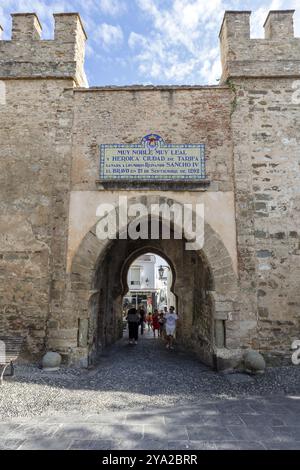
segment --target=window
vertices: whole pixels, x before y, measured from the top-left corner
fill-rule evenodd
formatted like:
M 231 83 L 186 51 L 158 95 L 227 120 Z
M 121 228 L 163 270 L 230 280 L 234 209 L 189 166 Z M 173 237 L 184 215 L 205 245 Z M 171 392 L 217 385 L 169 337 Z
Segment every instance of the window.
M 132 269 L 131 267 L 130 278 L 130 284 L 133 285 L 137 285 L 139 286 L 141 284 L 140 279 L 140 267 L 133 267 Z

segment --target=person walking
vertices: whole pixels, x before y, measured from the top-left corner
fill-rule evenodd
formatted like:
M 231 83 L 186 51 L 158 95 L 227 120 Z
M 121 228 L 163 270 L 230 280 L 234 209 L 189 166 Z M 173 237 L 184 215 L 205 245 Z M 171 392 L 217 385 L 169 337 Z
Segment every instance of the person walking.
M 176 323 L 178 319 L 178 315 L 175 313 L 175 309 L 172 305 L 169 312 L 165 315 L 166 323 L 166 337 L 167 341 L 166 348 L 169 349 L 174 349 L 173 347 L 173 343 L 174 335 L 176 327 Z
M 129 335 L 129 344 L 137 344 L 138 338 L 138 329 L 140 321 L 140 316 L 137 312 L 136 308 L 131 307 L 128 311 L 127 316 Z
M 158 332 L 157 334 L 157 338 L 159 335 L 159 331 L 160 327 L 159 318 L 158 310 L 156 308 L 152 317 L 152 326 L 154 338 L 156 337 L 156 331 Z
M 160 329 L 159 327 L 158 335 L 159 333 L 159 337 L 164 337 L 164 332 L 165 320 L 163 311 L 161 311 L 159 315 L 159 320 L 158 318 Z
M 149 311 L 147 315 L 147 319 L 148 331 L 150 331 L 152 327 L 152 313 Z
M 142 336 L 144 332 L 144 328 L 146 319 L 146 313 L 143 307 L 142 306 L 139 308 L 140 322 L 141 329 L 140 332 Z

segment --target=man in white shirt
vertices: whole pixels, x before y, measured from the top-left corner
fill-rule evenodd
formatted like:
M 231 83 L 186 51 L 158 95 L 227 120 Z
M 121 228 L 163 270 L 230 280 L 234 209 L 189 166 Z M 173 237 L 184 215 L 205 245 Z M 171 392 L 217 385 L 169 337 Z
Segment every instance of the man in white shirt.
M 166 337 L 167 341 L 166 348 L 169 349 L 173 349 L 173 339 L 176 327 L 176 323 L 178 319 L 178 315 L 175 313 L 175 309 L 172 305 L 169 312 L 165 314 L 166 324 L 165 322 L 166 333 Z

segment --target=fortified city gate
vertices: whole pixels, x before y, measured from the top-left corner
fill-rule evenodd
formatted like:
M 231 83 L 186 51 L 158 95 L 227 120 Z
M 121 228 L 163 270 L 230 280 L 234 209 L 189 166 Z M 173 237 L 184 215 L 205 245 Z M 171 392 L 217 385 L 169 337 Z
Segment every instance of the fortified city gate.
M 84 69 L 86 34 L 77 13 L 55 14 L 55 39 L 42 41 L 40 22 L 34 13 L 12 14 L 12 38 L 0 42 L 0 335 L 20 335 L 25 338 L 23 356 L 29 360 L 38 359 L 48 350 L 59 351 L 66 363 L 84 366 L 94 362 L 101 351 L 120 336 L 121 299 L 127 289 L 126 274 L 131 261 L 137 256 L 148 251 L 161 255 L 169 262 L 173 272 L 173 289 L 181 318 L 179 340 L 186 348 L 195 350 L 201 360 L 220 369 L 237 366 L 247 348 L 257 349 L 273 363 L 290 360 L 290 346 L 300 336 L 300 174 L 299 169 L 300 129 L 300 39 L 293 36 L 293 11 L 270 11 L 264 26 L 265 38 L 250 38 L 250 11 L 225 12 L 220 33 L 222 76 L 218 86 L 160 86 L 88 87 Z M 152 204 L 189 205 L 194 212 L 197 205 L 204 205 L 204 246 L 190 251 L 185 249 L 186 239 L 168 239 L 100 239 L 95 235 L 100 221 L 99 208 L 104 204 L 120 213 L 121 198 L 127 198 L 128 208 L 139 202 L 149 209 Z M 118 227 L 119 235 L 127 232 L 130 220 Z M 174 221 L 171 231 L 178 234 L 179 228 Z M 165 228 L 167 221 L 161 215 L 160 225 Z M 141 223 L 149 219 L 141 215 Z

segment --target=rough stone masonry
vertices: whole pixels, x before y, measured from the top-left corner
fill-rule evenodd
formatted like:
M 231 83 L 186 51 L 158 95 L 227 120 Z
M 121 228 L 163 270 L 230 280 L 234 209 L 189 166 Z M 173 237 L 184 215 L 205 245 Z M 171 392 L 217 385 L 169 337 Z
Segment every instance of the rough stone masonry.
M 60 351 L 66 363 L 86 366 L 96 361 L 98 354 L 121 335 L 121 298 L 126 292 L 126 270 L 137 255 L 150 251 L 163 255 L 170 262 L 175 278 L 173 289 L 181 316 L 178 340 L 187 349 L 194 350 L 202 361 L 219 369 L 238 365 L 244 351 L 249 348 L 258 349 L 269 361 L 290 360 L 291 341 L 300 338 L 300 97 L 300 41 L 293 33 L 293 11 L 270 11 L 266 20 L 264 39 L 250 39 L 250 11 L 229 11 L 225 13 L 220 35 L 223 75 L 219 86 L 176 86 L 88 87 L 84 69 L 85 30 L 77 13 L 55 14 L 55 34 L 53 40 L 41 40 L 41 24 L 34 13 L 12 14 L 12 40 L 0 40 L 0 80 L 2 95 L 0 113 L 0 335 L 21 335 L 25 338 L 22 356 L 34 361 L 48 350 Z M 206 147 L 206 164 L 208 184 L 193 187 L 160 185 L 148 187 L 122 186 L 107 187 L 99 182 L 99 145 L 107 143 L 138 143 L 149 131 L 158 133 L 170 144 L 204 143 Z M 96 209 L 100 202 L 118 203 L 120 194 L 148 206 L 154 202 L 205 203 L 205 242 L 203 250 L 186 253 L 180 240 L 115 240 L 99 241 L 95 235 Z

